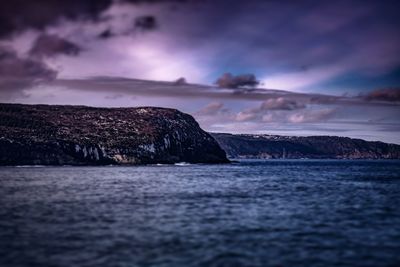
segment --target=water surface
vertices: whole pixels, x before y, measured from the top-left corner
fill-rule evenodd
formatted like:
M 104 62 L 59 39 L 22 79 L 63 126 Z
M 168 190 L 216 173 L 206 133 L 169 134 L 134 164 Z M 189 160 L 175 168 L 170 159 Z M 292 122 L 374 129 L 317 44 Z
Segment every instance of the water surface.
M 48 167 L 0 168 L 0 266 L 230 266 L 400 266 L 400 161 L 363 161 L 274 160 L 270 161 L 246 161 L 229 165 L 202 165 L 119 167 Z

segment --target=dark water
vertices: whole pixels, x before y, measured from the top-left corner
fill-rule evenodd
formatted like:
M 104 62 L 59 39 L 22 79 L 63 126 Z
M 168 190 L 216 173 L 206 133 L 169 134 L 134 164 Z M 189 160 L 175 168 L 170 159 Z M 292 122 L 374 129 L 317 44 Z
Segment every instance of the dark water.
M 102 167 L 0 168 L 0 266 L 207 266 L 400 266 L 400 161 L 268 161 L 264 162 L 246 162 L 230 165 L 150 166 L 140 167 Z

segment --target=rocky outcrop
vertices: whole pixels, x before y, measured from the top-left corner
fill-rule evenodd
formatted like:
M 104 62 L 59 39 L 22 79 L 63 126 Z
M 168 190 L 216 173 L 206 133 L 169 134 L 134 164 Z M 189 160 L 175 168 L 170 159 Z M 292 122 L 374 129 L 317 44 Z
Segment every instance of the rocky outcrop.
M 400 159 L 400 145 L 390 144 L 379 142 L 370 142 L 363 140 L 344 137 L 328 136 L 311 136 L 307 137 L 287 136 L 263 135 L 236 135 L 221 133 L 212 133 L 213 136 L 224 150 L 225 150 L 230 158 L 259 158 L 263 159 L 272 158 L 279 158 L 298 159 L 302 158 L 321 159 Z
M 223 163 L 228 162 L 225 153 L 211 136 L 200 128 L 198 124 L 191 116 L 173 109 L 149 107 L 135 108 L 98 108 L 79 106 L 0 104 L 0 165 L 85 165 L 174 163 L 178 162 L 201 163 Z

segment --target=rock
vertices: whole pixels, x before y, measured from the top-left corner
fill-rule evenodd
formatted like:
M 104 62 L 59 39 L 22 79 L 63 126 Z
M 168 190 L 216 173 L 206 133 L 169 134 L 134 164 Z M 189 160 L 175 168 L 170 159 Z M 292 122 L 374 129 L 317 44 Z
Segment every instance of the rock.
M 320 159 L 400 159 L 400 145 L 383 143 L 384 142 L 369 142 L 364 140 L 333 136 L 311 136 L 307 137 L 289 136 L 263 135 L 256 135 L 246 134 L 238 135 L 219 133 L 212 133 L 212 135 L 227 153 L 229 158 L 245 158 L 249 159 L 254 158 L 282 158 L 299 159 L 303 158 Z
M 192 117 L 177 110 L 153 107 L 131 108 L 99 108 L 79 106 L 38 105 L 0 104 L 0 165 L 88 165 L 175 163 L 179 162 L 198 163 L 228 163 L 225 153 L 211 136 L 200 128 L 198 124 Z

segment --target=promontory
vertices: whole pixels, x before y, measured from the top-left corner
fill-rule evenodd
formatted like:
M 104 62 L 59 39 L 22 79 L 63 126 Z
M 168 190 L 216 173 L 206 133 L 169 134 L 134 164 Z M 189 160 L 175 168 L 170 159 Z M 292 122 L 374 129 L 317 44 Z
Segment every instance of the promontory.
M 201 129 L 196 121 L 189 115 L 173 109 L 151 107 L 129 108 L 100 108 L 81 106 L 42 105 L 0 104 L 0 165 L 103 165 L 173 163 L 181 162 L 196 163 L 229 163 L 225 153 L 211 135 Z

